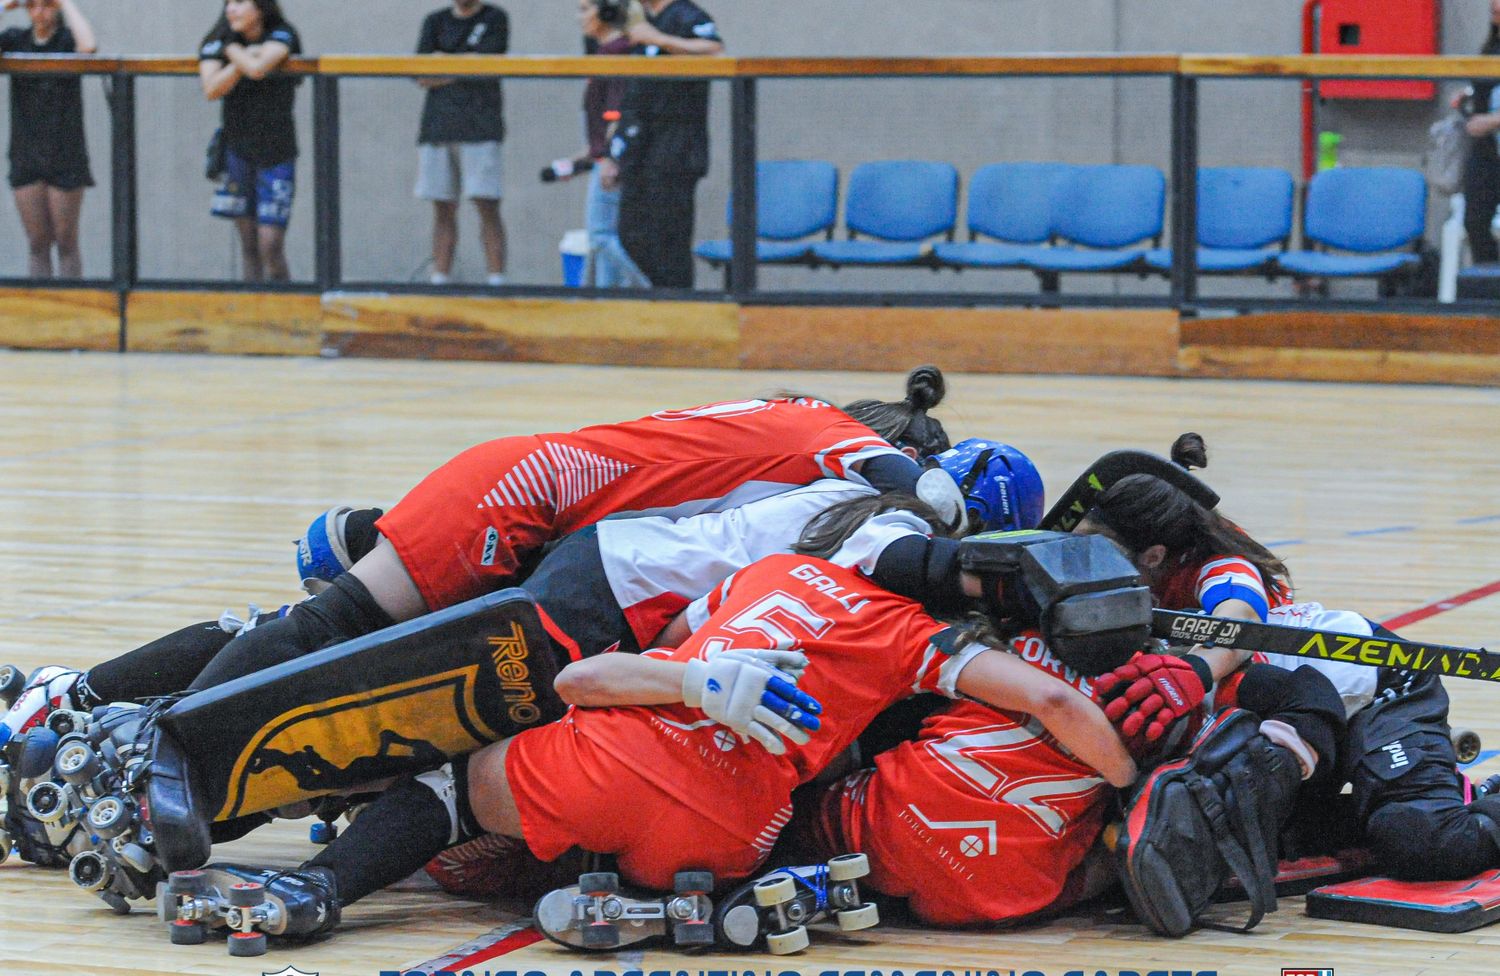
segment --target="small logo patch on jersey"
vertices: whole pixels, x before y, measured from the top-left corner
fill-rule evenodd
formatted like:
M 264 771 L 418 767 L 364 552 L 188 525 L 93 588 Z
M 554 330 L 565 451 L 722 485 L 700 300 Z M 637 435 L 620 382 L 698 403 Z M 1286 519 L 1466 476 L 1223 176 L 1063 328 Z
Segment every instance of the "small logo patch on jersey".
M 1409 759 L 1400 741 L 1398 740 L 1381 747 L 1382 751 L 1386 753 L 1392 770 L 1404 767 L 1409 764 Z
M 498 549 L 499 535 L 498 529 L 492 526 L 486 530 L 485 541 L 481 559 L 481 565 L 490 566 L 495 564 Z

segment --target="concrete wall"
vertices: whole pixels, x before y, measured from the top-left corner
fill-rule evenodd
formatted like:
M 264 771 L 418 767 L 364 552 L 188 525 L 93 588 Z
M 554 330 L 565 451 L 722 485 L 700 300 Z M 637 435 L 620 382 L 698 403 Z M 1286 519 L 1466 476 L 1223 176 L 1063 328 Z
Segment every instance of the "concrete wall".
M 863 160 L 908 157 L 949 159 L 966 175 L 987 161 L 1027 159 L 1168 165 L 1168 83 L 1161 79 L 767 81 L 761 91 L 761 156 L 828 158 L 847 168 Z M 1283 54 L 1300 48 L 1300 0 L 1265 0 L 1241 5 L 1208 0 L 706 0 L 736 55 L 774 55 L 1208 51 Z M 343 83 L 344 263 L 349 278 L 425 279 L 429 212 L 411 194 L 421 93 L 411 82 L 360 80 Z M 141 266 L 144 276 L 230 278 L 236 273 L 236 248 L 229 225 L 206 216 L 211 187 L 201 176 L 203 148 L 216 123 L 217 107 L 203 102 L 194 79 L 150 79 L 138 81 L 141 191 Z M 545 162 L 580 146 L 579 82 L 508 81 L 507 220 L 511 237 L 513 282 L 555 283 L 559 278 L 556 244 L 563 230 L 581 223 L 582 185 L 542 186 L 534 175 Z M 1202 85 L 1202 161 L 1299 167 L 1299 107 L 1297 82 L 1222 81 Z M 285 0 L 310 52 L 406 52 L 428 5 L 404 0 Z M 103 51 L 134 54 L 191 52 L 217 10 L 207 0 L 80 0 L 98 30 Z M 1326 105 L 1323 127 L 1343 133 L 1348 164 L 1417 164 L 1435 104 Z M 786 270 L 766 273 L 766 286 L 799 288 L 864 287 L 923 289 L 1034 288 L 1031 276 Z M 108 128 L 101 79 L 85 81 L 90 146 L 99 187 L 87 198 L 84 221 L 86 271 L 104 274 L 108 264 Z M 509 0 L 515 53 L 572 53 L 579 45 L 571 0 Z M 722 236 L 727 182 L 727 93 L 720 84 L 714 104 L 714 169 L 699 191 L 699 236 Z M 1469 54 L 1481 43 L 1488 5 L 1480 0 L 1460 0 L 1444 11 L 1444 51 Z M 295 277 L 313 274 L 311 160 L 306 155 L 288 249 Z M 0 204 L 0 274 L 24 273 L 24 241 L 8 194 Z M 458 272 L 469 281 L 483 276 L 474 226 L 466 214 Z M 1070 280 L 1070 291 L 1164 291 L 1160 281 Z M 303 152 L 311 147 L 309 85 L 298 96 Z M 699 285 L 714 284 L 712 272 L 700 270 Z

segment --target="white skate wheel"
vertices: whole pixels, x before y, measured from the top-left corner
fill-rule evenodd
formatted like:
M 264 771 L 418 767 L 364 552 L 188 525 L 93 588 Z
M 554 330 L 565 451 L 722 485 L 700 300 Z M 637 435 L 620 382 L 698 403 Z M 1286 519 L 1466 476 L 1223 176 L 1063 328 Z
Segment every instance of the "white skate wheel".
M 829 880 L 835 882 L 858 879 L 867 876 L 870 872 L 868 857 L 862 853 L 855 853 L 837 856 L 828 862 Z
M 839 911 L 835 913 L 837 924 L 842 931 L 857 931 L 874 927 L 879 924 L 879 916 L 878 907 L 872 903 L 867 903 L 857 908 Z
M 796 893 L 796 884 L 790 877 L 783 875 L 773 877 L 764 879 L 755 883 L 752 893 L 757 904 L 762 907 L 771 907 L 793 900 Z
M 44 824 L 53 825 L 64 819 L 67 813 L 67 806 L 64 794 L 56 784 L 49 782 L 41 782 L 32 787 L 26 798 L 26 807 L 29 813 Z
M 114 796 L 107 796 L 95 802 L 89 810 L 87 817 L 89 828 L 101 838 L 110 839 L 123 833 L 131 826 L 131 811 L 123 801 Z
M 780 955 L 790 954 L 804 950 L 809 946 L 810 942 L 806 926 L 798 926 L 784 932 L 778 933 L 768 933 L 766 937 L 767 948 L 770 953 Z
M 53 766 L 55 774 L 72 785 L 80 785 L 89 781 L 100 771 L 101 765 L 98 757 L 86 742 L 74 739 L 63 744 L 55 757 Z
M 7 860 L 12 849 L 12 841 L 9 834 L 0 828 L 0 864 L 2 864 Z

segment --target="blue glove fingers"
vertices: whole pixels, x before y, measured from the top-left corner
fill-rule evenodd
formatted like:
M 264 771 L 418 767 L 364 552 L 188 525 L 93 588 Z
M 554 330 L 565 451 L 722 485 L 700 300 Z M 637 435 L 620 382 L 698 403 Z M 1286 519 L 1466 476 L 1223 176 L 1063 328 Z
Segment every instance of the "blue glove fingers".
M 812 714 L 820 714 L 822 710 L 821 705 L 816 699 L 798 689 L 796 684 L 774 674 L 767 682 L 766 690 Z
M 819 719 L 791 702 L 774 694 L 769 690 L 762 693 L 761 704 L 773 713 L 796 725 L 811 731 L 817 731 L 821 724 Z M 817 707 L 817 702 L 804 695 L 800 696 Z

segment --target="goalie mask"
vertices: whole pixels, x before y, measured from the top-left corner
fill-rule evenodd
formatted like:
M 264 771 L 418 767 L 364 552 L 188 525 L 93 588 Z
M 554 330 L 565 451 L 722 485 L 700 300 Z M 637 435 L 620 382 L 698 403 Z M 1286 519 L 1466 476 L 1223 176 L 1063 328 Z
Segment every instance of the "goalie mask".
M 1036 527 L 1043 513 L 1044 491 L 1041 477 L 1028 457 L 1010 445 L 972 437 L 929 459 L 949 475 L 959 486 L 969 517 L 969 524 L 985 531 L 1009 531 Z

